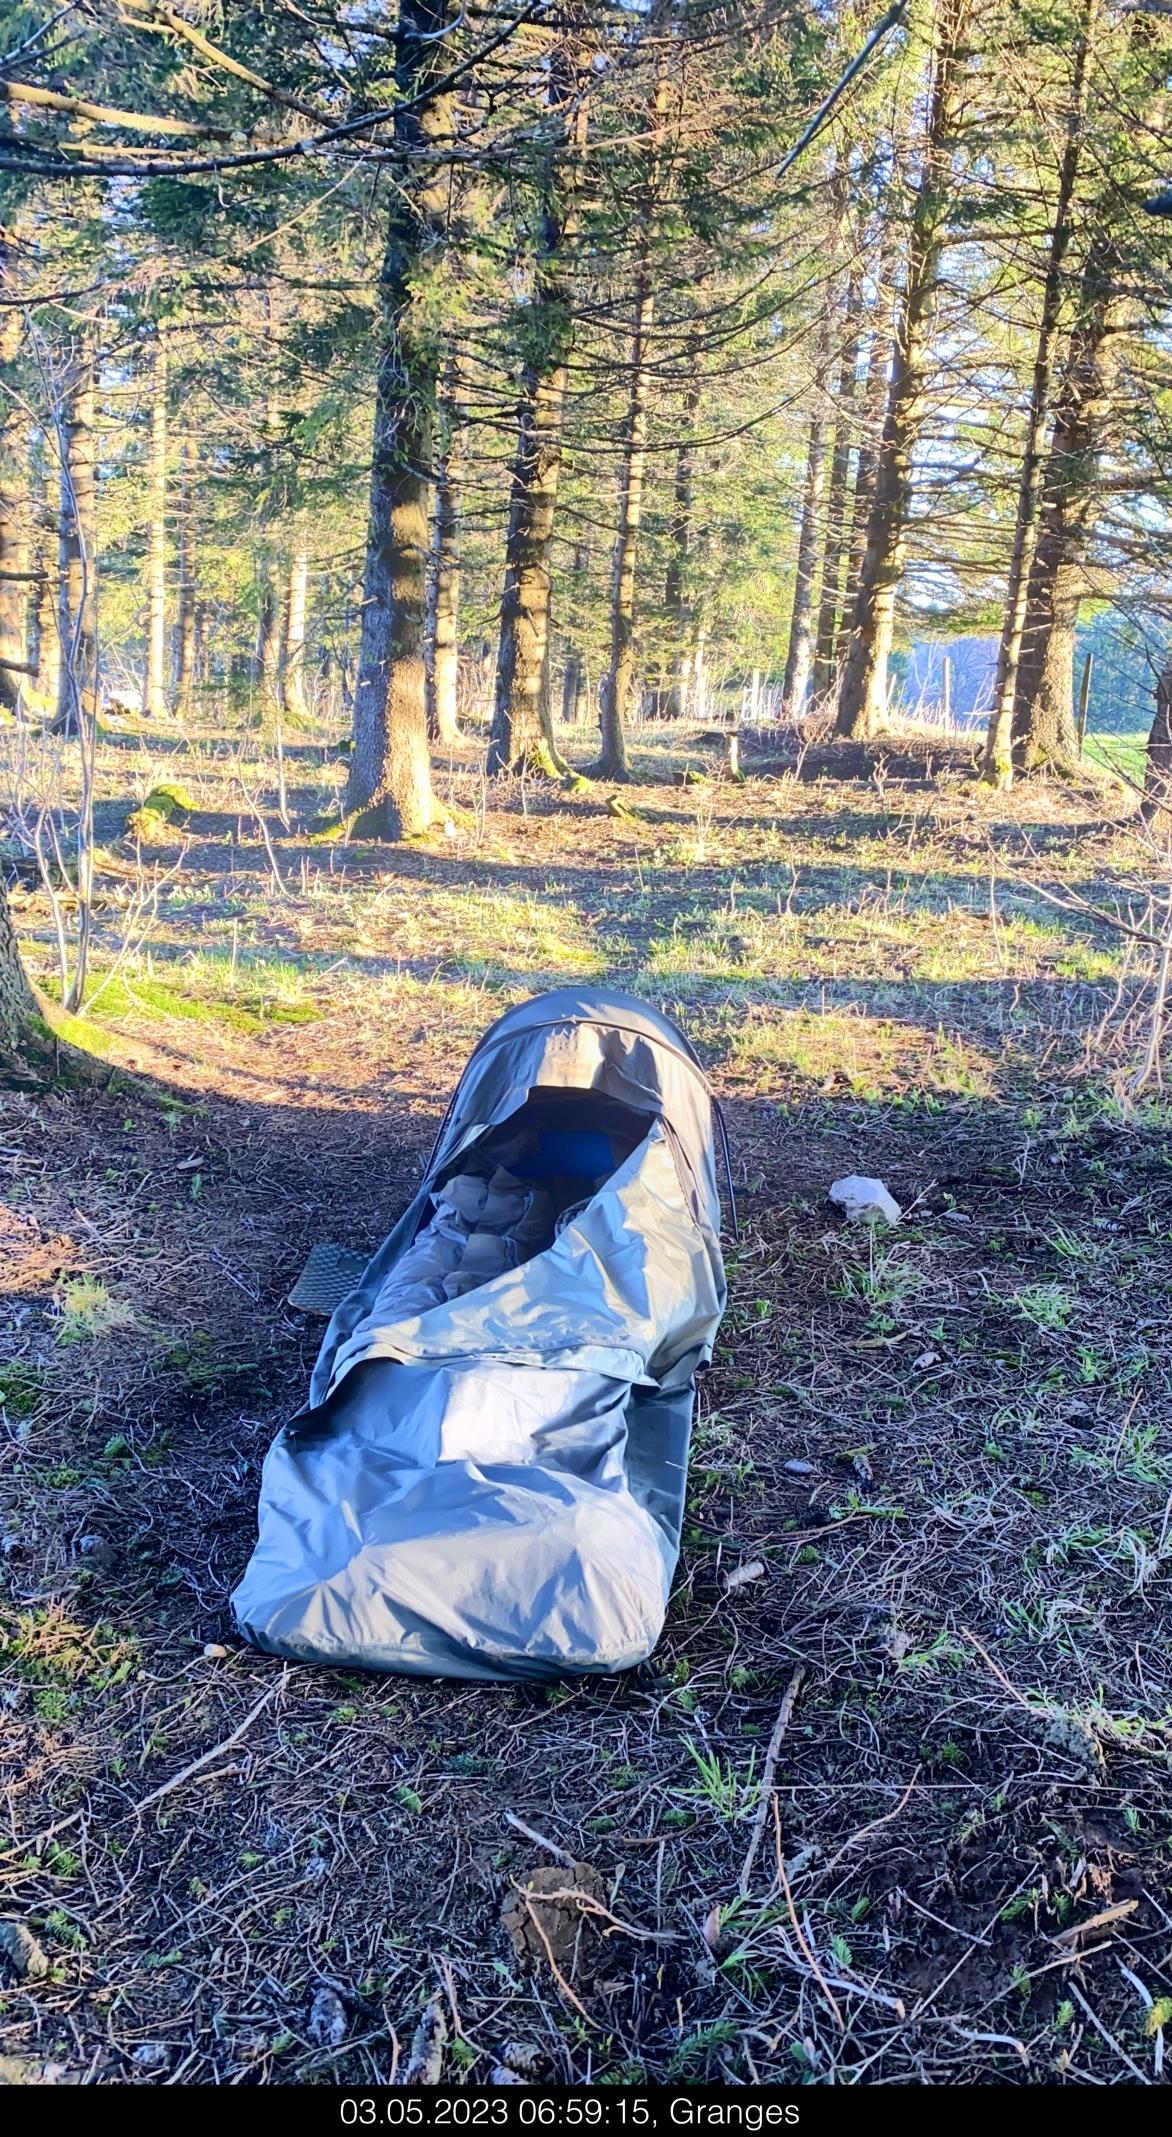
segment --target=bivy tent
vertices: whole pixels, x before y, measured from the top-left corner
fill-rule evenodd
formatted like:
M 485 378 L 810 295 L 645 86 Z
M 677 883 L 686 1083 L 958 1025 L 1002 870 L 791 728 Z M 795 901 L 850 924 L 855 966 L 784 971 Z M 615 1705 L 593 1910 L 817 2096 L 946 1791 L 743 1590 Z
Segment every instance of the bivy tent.
M 661 1632 L 679 1549 L 696 1373 L 708 1363 L 726 1299 L 714 1137 L 724 1127 L 699 1064 L 680 1030 L 649 1005 L 615 992 L 587 989 L 542 995 L 510 1010 L 478 1041 L 452 1098 L 416 1198 L 332 1316 L 312 1377 L 308 1405 L 280 1432 L 263 1465 L 257 1546 L 233 1601 L 242 1634 L 260 1648 L 295 1660 L 409 1674 L 495 1680 L 623 1671 L 649 1656 Z

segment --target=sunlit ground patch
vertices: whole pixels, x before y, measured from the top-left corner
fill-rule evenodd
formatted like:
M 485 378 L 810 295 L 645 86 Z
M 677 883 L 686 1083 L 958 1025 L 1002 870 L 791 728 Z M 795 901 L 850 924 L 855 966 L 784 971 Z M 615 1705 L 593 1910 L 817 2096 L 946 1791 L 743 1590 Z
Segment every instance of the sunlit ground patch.
M 866 1100 L 910 1090 L 969 1097 L 986 1096 L 992 1087 L 992 1064 L 979 1050 L 961 1038 L 863 1014 L 801 1009 L 791 1012 L 756 1016 L 733 1032 L 725 1062 L 725 1076 L 762 1094 L 794 1082 L 831 1090 L 845 1083 L 854 1094 Z
M 362 900 L 356 914 L 358 951 L 413 962 L 440 961 L 446 970 L 479 978 L 506 978 L 514 973 L 557 981 L 567 976 L 588 980 L 602 976 L 606 963 L 585 919 L 571 900 L 529 892 L 512 892 L 473 884 L 410 886 L 396 884 Z

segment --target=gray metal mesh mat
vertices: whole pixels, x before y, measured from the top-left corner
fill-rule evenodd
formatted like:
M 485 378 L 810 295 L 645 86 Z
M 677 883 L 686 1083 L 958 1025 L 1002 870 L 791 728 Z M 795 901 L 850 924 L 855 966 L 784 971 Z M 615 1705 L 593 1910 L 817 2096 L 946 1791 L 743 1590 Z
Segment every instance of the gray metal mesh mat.
M 305 1266 L 288 1298 L 288 1304 L 295 1309 L 329 1318 L 343 1298 L 356 1286 L 368 1264 L 369 1256 L 331 1243 L 318 1243 L 312 1248 Z

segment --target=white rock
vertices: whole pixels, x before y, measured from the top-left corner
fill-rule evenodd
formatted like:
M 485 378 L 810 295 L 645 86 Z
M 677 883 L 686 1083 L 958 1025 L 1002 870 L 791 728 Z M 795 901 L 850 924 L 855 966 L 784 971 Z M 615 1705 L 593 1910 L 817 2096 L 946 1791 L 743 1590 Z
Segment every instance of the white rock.
M 829 1190 L 829 1200 L 837 1206 L 850 1221 L 869 1224 L 884 1222 L 891 1227 L 899 1222 L 902 1213 L 899 1205 L 881 1180 L 852 1174 L 833 1183 Z
M 163 2043 L 142 2043 L 131 2052 L 131 2060 L 141 2068 L 151 2070 L 160 2069 L 170 2065 L 170 2052 Z

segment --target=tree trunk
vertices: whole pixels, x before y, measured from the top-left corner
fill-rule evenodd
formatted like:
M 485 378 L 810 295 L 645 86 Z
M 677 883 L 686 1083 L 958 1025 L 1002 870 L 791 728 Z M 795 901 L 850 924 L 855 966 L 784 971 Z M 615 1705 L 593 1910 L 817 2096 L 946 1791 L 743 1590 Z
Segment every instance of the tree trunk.
M 22 686 L 28 679 L 27 621 L 29 589 L 34 582 L 29 574 L 24 491 L 27 474 L 26 444 L 16 408 L 3 387 L 2 372 L 18 353 L 21 315 L 15 308 L 0 326 L 0 708 L 15 709 Z
M 638 225 L 633 334 L 630 355 L 630 383 L 621 468 L 619 518 L 613 565 L 609 670 L 600 690 L 601 754 L 595 769 L 597 776 L 625 782 L 629 777 L 624 732 L 634 685 L 636 568 L 646 468 L 650 380 L 650 346 L 655 310 L 651 257 L 656 230 L 662 132 L 668 105 L 668 76 L 662 60 L 657 69 L 651 119 L 652 161 Z
M 939 0 L 935 15 L 936 34 L 919 185 L 915 195 L 908 240 L 907 271 L 866 543 L 836 719 L 838 734 L 862 740 L 877 732 L 886 717 L 888 661 L 892 644 L 896 593 L 903 569 L 912 492 L 912 459 L 926 412 L 927 367 L 947 208 L 951 191 L 951 162 L 962 122 L 963 49 L 974 0 Z
M 846 338 L 841 354 L 834 406 L 834 440 L 827 500 L 821 588 L 812 689 L 815 708 L 825 700 L 833 685 L 842 593 L 843 566 L 847 545 L 847 491 L 850 455 L 854 446 L 854 409 L 857 393 L 857 373 L 862 317 L 861 292 L 858 277 L 852 272 L 849 278 L 845 309 Z
M 467 405 L 459 356 L 453 356 L 449 363 L 449 385 L 441 415 L 445 443 L 436 468 L 429 592 L 428 726 L 432 737 L 443 747 L 458 741 L 458 680 L 461 523 L 464 465 L 463 429 Z
M 59 704 L 61 659 L 59 561 L 60 519 L 60 482 L 54 460 L 50 455 L 45 472 L 45 493 L 38 503 L 38 531 L 39 571 L 35 625 L 35 690 L 43 711 L 55 710 Z
M 285 634 L 282 699 L 283 709 L 293 718 L 304 719 L 308 712 L 305 688 L 306 627 L 308 583 L 308 556 L 307 533 L 304 517 L 299 517 L 295 525 L 287 588 L 285 611 Z
M 670 546 L 665 576 L 664 603 L 671 646 L 671 681 L 663 711 L 665 717 L 686 717 L 695 652 L 695 610 L 689 583 L 694 505 L 695 469 L 695 428 L 701 393 L 698 326 L 692 335 L 688 376 L 681 413 L 681 432 L 676 457 L 669 538 Z
M 532 350 L 523 370 L 507 542 L 493 721 L 487 764 L 489 774 L 518 772 L 527 766 L 556 776 L 569 770 L 554 742 L 549 696 L 551 556 L 562 449 L 564 398 L 574 324 L 566 256 L 576 233 L 576 196 L 580 155 L 585 139 L 586 109 L 582 103 L 571 122 L 563 170 L 552 172 L 542 204 L 534 296 L 528 328 Z M 563 43 L 555 56 L 548 99 L 554 108 L 572 105 L 579 85 L 578 54 Z
M 631 379 L 621 475 L 620 505 L 612 581 L 610 665 L 600 695 L 601 754 L 595 769 L 598 776 L 624 782 L 630 777 L 626 757 L 625 726 L 629 716 L 635 669 L 635 596 L 637 551 L 641 522 L 646 463 L 649 387 L 649 347 L 654 318 L 654 301 L 645 246 L 636 298 L 635 323 L 631 351 Z
M 448 193 L 447 173 L 436 167 L 431 151 L 452 135 L 451 93 L 435 89 L 449 65 L 441 35 L 449 20 L 449 0 L 401 0 L 396 38 L 396 90 L 403 106 L 395 120 L 394 139 L 406 160 L 392 190 L 380 284 L 382 347 L 376 375 L 372 468 L 358 676 L 353 709 L 353 751 L 345 805 L 349 812 L 366 811 L 369 831 L 395 838 L 425 833 L 433 816 L 425 689 L 425 651 L 429 525 L 428 492 L 432 469 L 438 354 L 436 335 L 415 285 L 441 224 Z
M 13 925 L 5 881 L 0 872 L 0 1087 L 46 1087 L 53 1084 L 86 1084 L 109 1079 L 110 1065 L 57 1035 L 57 1009 L 39 1000 L 25 974 Z M 78 1031 L 68 1021 L 64 1029 Z
M 1086 101 L 1087 79 L 1098 0 L 1086 0 L 1082 30 L 1076 50 L 1070 109 L 1045 277 L 1023 452 L 1015 528 L 993 697 L 987 731 L 983 773 L 986 780 L 1007 787 L 1012 781 L 1012 733 L 1030 573 L 1036 548 L 1043 489 L 1043 437 L 1048 414 L 1063 292 L 1063 273 L 1071 235 L 1071 209 L 1078 172 Z
M 168 356 L 165 341 L 161 335 L 156 339 L 152 372 L 147 581 L 147 634 L 144 712 L 149 718 L 165 717 L 168 709 L 165 682 L 166 644 L 166 561 Z
M 71 364 L 59 437 L 61 449 L 59 567 L 60 660 L 57 729 L 69 732 L 76 728 L 79 714 L 95 718 L 98 711 L 96 545 L 97 473 L 95 441 L 95 368 L 92 353 L 84 347 Z
M 0 654 L 0 707 L 13 710 L 25 678 L 22 671 L 27 661 L 25 620 L 28 588 L 22 576 L 26 567 L 19 493 L 18 411 L 6 388 L 5 374 L 19 354 L 23 316 L 16 305 L 0 314 L 0 575 Z M 0 271 L 7 272 L 9 262 L 6 234 L 0 229 Z
M 1086 590 L 1085 562 L 1099 507 L 1098 463 L 1116 387 L 1120 340 L 1127 314 L 1126 269 L 1113 234 L 1101 229 L 1091 241 L 1083 274 L 1078 310 L 1062 384 L 1059 390 L 1043 480 L 1039 530 L 1028 580 L 1012 729 L 1013 769 L 1027 772 L 1046 762 L 1073 766 L 1079 757 L 1073 703 L 1074 642 L 1080 600 Z
M 0 1085 L 27 1081 L 45 1047 L 45 1033 L 34 996 L 23 967 L 12 923 L 4 877 L 0 871 Z
M 253 682 L 261 684 L 270 703 L 276 702 L 280 677 L 280 615 L 272 560 L 267 557 L 261 561 L 257 622 L 257 633 L 253 664 Z
M 804 711 L 810 675 L 813 596 L 828 427 L 827 401 L 832 315 L 832 304 L 828 297 L 821 330 L 813 380 L 813 399 L 803 491 L 789 642 L 782 689 L 781 718 L 797 719 Z
M 1144 784 L 1145 793 L 1140 812 L 1146 822 L 1158 821 L 1166 839 L 1172 830 L 1172 653 L 1170 651 L 1157 683 L 1154 716 L 1147 744 Z
M 871 510 L 874 502 L 875 481 L 889 387 L 888 372 L 892 351 L 892 294 L 891 281 L 894 259 L 890 230 L 881 254 L 861 416 L 859 446 L 853 490 L 845 593 L 835 641 L 835 667 L 841 670 L 849 645 L 851 620 L 858 597 Z
M 197 449 L 194 435 L 189 430 L 183 437 L 179 510 L 178 599 L 175 675 L 179 710 L 190 709 L 195 681 L 196 549 L 196 503 Z

